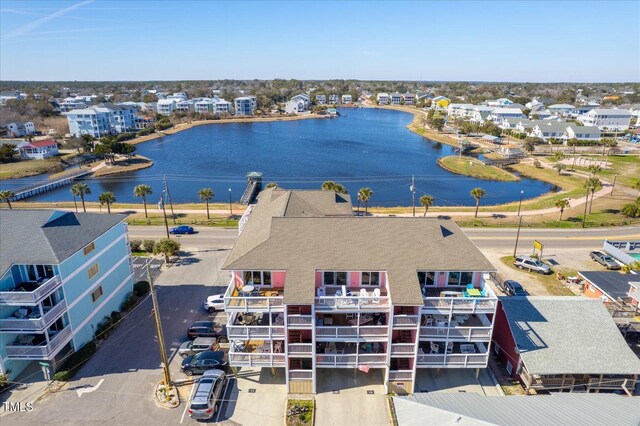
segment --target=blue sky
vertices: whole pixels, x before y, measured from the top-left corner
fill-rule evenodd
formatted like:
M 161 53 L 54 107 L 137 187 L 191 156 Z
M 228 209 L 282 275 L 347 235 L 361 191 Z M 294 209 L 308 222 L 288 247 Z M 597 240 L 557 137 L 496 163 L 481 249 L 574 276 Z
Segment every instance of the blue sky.
M 0 2 L 0 79 L 5 80 L 139 80 L 291 78 L 306 79 L 350 78 L 372 80 L 430 80 L 640 82 L 640 1 L 496 2 L 242 2 L 168 1 L 4 1 Z

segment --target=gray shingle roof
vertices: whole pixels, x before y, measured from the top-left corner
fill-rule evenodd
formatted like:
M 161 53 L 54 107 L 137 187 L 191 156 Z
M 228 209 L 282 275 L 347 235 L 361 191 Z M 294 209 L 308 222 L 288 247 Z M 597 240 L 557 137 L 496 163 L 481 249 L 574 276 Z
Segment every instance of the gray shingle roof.
M 601 300 L 566 296 L 564 297 L 501 297 L 500 300 L 521 356 L 529 374 L 547 375 L 556 374 L 640 374 L 640 361 L 628 346 Z
M 490 271 L 495 269 L 491 264 L 453 221 L 427 218 L 353 217 L 283 217 L 281 213 L 286 205 L 285 194 L 264 191 L 247 224 L 224 264 L 222 269 L 233 270 L 286 270 L 285 304 L 311 304 L 315 295 L 315 270 L 372 271 L 387 271 L 390 297 L 395 305 L 422 305 L 422 296 L 417 277 L 417 270 L 446 271 L 450 270 L 471 271 Z
M 58 264 L 93 241 L 101 235 L 121 222 L 127 216 L 87 213 L 79 213 L 45 210 L 11 210 L 1 209 L 0 214 L 0 276 L 14 264 Z
M 526 396 L 484 396 L 472 393 L 456 393 L 434 392 L 432 393 L 418 393 L 411 396 L 394 397 L 394 403 L 398 400 L 414 402 L 411 404 L 396 404 L 396 411 L 399 426 L 408 426 L 430 424 L 429 418 L 442 418 L 442 413 L 433 410 L 443 410 L 463 417 L 458 423 L 454 417 L 452 424 L 478 424 L 477 421 L 502 426 L 544 426 L 567 425 L 598 426 L 604 425 L 637 426 L 640 422 L 640 397 L 631 397 L 609 394 L 583 394 L 567 393 L 548 395 Z
M 640 280 L 640 276 L 624 274 L 612 271 L 579 271 L 578 274 L 600 289 L 614 300 L 621 298 L 626 298 L 630 289 L 630 282 Z

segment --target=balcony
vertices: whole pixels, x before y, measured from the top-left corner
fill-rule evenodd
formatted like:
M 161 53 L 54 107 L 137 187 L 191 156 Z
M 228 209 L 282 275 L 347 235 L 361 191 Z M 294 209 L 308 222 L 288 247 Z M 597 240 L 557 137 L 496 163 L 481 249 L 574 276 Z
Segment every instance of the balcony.
M 469 297 L 464 289 L 450 288 L 446 290 L 441 288 L 429 288 L 424 290 L 423 294 L 426 294 L 423 298 L 424 302 L 423 311 L 446 313 L 450 312 L 463 313 L 494 313 L 497 305 L 497 299 L 488 286 L 483 288 L 479 296 L 475 297 Z
M 0 291 L 0 304 L 9 305 L 34 305 L 36 304 L 60 287 L 62 283 L 59 276 L 57 275 L 42 282 L 24 282 L 15 286 L 15 289 L 7 291 Z
M 267 312 L 271 311 L 280 312 L 284 311 L 283 296 L 283 289 L 263 289 L 254 291 L 250 294 L 246 294 L 236 289 L 232 280 L 228 287 L 224 297 L 225 301 L 225 310 L 230 311 L 236 311 L 245 312 L 249 311 L 260 312 Z
M 455 368 L 462 368 L 466 367 L 471 368 L 482 368 L 487 366 L 489 353 L 485 353 L 483 354 L 419 354 L 417 357 L 417 367 L 436 367 L 440 368 L 444 367 Z
M 55 334 L 55 336 L 51 337 L 48 344 L 47 344 L 45 339 L 40 344 L 32 345 L 34 344 L 6 345 L 6 352 L 9 359 L 49 359 L 55 351 L 68 342 L 72 336 L 72 331 L 69 325 L 62 330 Z M 28 336 L 19 336 L 23 338 Z
M 288 346 L 288 355 L 304 356 L 308 356 L 312 355 L 313 351 L 313 343 L 289 343 Z
M 377 295 L 372 292 L 368 293 L 369 288 L 354 289 L 348 289 L 342 286 L 342 289 L 337 287 L 324 287 L 323 289 L 328 295 L 321 295 L 315 298 L 315 307 L 317 311 L 348 310 L 388 311 L 390 303 L 385 289 L 376 288 L 375 290 L 381 290 Z
M 243 340 L 258 339 L 284 339 L 284 326 L 227 326 L 228 339 L 239 339 Z
M 313 317 L 310 315 L 288 315 L 287 319 L 288 329 L 311 329 L 313 326 Z
M 311 380 L 313 377 L 313 371 L 311 370 L 289 370 L 289 380 Z
M 386 340 L 389 332 L 388 327 L 382 326 L 340 327 L 330 327 L 320 326 L 316 328 L 316 339 L 360 339 L 369 338 Z
M 13 317 L 2 319 L 0 319 L 0 330 L 6 331 L 10 330 L 39 331 L 43 331 L 66 310 L 66 302 L 63 300 L 51 308 L 43 307 L 44 314 L 41 318 L 33 315 L 39 315 L 39 312 L 36 307 L 34 313 L 29 315 L 25 318 L 17 318 Z
M 356 368 L 359 366 L 380 367 L 386 367 L 387 354 L 318 354 L 316 356 L 316 367 L 333 367 Z
M 418 325 L 419 321 L 419 315 L 394 315 L 393 320 L 393 328 L 414 328 Z
M 413 372 L 410 370 L 398 370 L 394 371 L 389 371 L 389 381 L 408 380 L 412 380 L 413 378 Z
M 238 367 L 285 367 L 285 354 L 275 353 L 253 353 L 229 352 L 229 362 L 231 366 Z
M 404 357 L 413 356 L 416 347 L 416 343 L 391 343 L 391 356 L 402 356 Z

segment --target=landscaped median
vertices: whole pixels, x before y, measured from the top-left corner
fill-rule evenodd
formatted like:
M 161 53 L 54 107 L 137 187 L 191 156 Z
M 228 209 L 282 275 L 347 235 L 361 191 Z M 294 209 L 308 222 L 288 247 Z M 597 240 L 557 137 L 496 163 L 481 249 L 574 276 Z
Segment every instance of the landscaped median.
M 464 175 L 480 179 L 498 181 L 516 181 L 521 180 L 516 175 L 500 168 L 485 164 L 477 159 L 465 156 L 448 156 L 446 157 L 439 158 L 437 162 L 439 166 L 453 173 Z

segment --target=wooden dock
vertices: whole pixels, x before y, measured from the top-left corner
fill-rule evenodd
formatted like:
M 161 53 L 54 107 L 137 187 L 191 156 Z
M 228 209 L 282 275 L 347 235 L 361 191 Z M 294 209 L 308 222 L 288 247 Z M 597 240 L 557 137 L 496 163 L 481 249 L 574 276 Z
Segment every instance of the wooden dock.
M 38 183 L 18 188 L 12 191 L 16 194 L 10 201 L 17 201 L 22 200 L 57 189 L 57 188 L 69 185 L 76 180 L 91 174 L 93 170 L 89 169 L 80 170 L 80 169 L 60 178 L 51 180 L 45 180 Z

